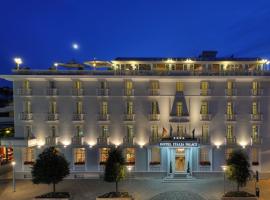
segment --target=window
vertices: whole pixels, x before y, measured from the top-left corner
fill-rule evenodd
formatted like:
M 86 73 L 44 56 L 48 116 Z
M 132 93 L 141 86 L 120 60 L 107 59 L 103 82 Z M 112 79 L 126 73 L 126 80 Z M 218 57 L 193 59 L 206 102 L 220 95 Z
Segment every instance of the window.
M 151 160 L 150 165 L 159 165 L 160 163 L 160 148 L 158 147 L 152 147 L 151 150 Z
M 254 139 L 258 138 L 259 136 L 259 126 L 257 125 L 252 125 L 252 136 L 250 136 Z
M 210 165 L 209 156 L 209 150 L 206 148 L 200 148 L 200 165 Z
M 185 136 L 184 127 L 183 125 L 177 125 L 177 136 L 182 137 L 184 137 Z
M 181 102 L 177 102 L 176 107 L 176 116 L 178 116 L 179 117 L 183 115 L 183 103 Z
M 51 101 L 49 107 L 49 113 L 52 114 L 56 114 L 57 113 L 56 110 L 56 101 Z
M 25 138 L 29 138 L 28 139 L 33 137 L 32 132 L 32 127 L 30 126 L 25 126 L 24 128 L 24 132 Z
M 103 89 L 107 89 L 108 88 L 108 84 L 106 80 L 104 80 L 100 82 L 100 88 Z
M 30 89 L 30 84 L 29 80 L 24 80 L 23 84 L 23 88 L 26 89 Z
M 50 127 L 51 131 L 50 129 L 51 133 L 52 138 L 53 137 L 56 137 L 57 133 L 57 129 L 56 126 L 52 126 Z
M 259 114 L 258 110 L 260 109 L 258 109 L 259 105 L 258 107 L 259 102 L 255 101 L 253 101 L 252 104 L 252 114 L 255 115 Z
M 159 81 L 155 80 L 154 80 L 150 82 L 151 88 L 151 89 L 155 90 L 159 89 Z
M 158 138 L 159 137 L 158 134 L 158 125 L 152 125 L 151 128 L 151 137 L 154 138 Z
M 100 148 L 100 165 L 102 165 L 106 163 L 108 159 L 109 155 L 109 153 L 110 149 L 108 148 Z
M 257 93 L 256 90 L 257 92 L 260 87 L 259 82 L 257 81 L 252 81 L 252 90 L 256 93 Z
M 228 80 L 227 83 L 226 90 L 227 88 L 227 94 L 228 96 L 232 96 L 233 95 L 234 83 L 232 80 Z
M 127 96 L 131 96 L 132 94 L 133 86 L 133 82 L 130 80 L 125 80 L 125 95 Z
M 233 139 L 234 138 L 233 131 L 233 126 L 231 125 L 227 125 L 226 132 L 226 138 L 229 139 Z
M 77 89 L 81 89 L 82 87 L 82 82 L 78 80 L 74 82 L 74 88 Z
M 205 81 L 201 81 L 200 85 L 201 91 L 201 95 L 207 95 L 208 94 L 209 86 L 209 82 Z
M 23 157 L 24 165 L 33 165 L 34 163 L 35 158 L 34 149 L 33 147 L 28 147 L 24 148 L 24 155 Z
M 253 155 L 251 155 L 252 165 L 259 165 L 259 153 L 258 148 L 252 148 L 251 154 Z
M 75 128 L 75 132 L 76 130 L 75 134 L 76 132 L 75 136 L 82 137 L 83 137 L 84 133 L 83 134 L 83 129 L 82 125 L 76 125 Z
M 55 82 L 53 81 L 49 81 L 49 88 L 53 89 L 57 87 L 55 87 Z
M 31 113 L 31 101 L 27 100 L 24 102 L 24 108 L 23 108 L 25 113 Z
M 201 114 L 203 115 L 207 115 L 208 113 L 208 102 L 206 101 L 202 101 L 201 104 Z
M 74 164 L 77 165 L 84 165 L 85 163 L 85 148 L 75 148 L 74 151 Z
M 108 113 L 108 102 L 107 101 L 103 101 L 102 103 L 101 101 L 101 115 L 107 115 Z
M 183 82 L 176 82 L 176 91 L 179 92 L 183 92 L 184 90 L 184 86 Z
M 127 137 L 130 141 L 133 137 L 133 125 L 128 125 L 127 128 Z
M 207 139 L 208 139 L 209 135 L 209 126 L 207 125 L 202 125 L 202 138 Z
M 232 154 L 233 150 L 232 148 L 227 148 L 226 151 L 225 155 L 226 154 L 225 156 L 227 161 Z
M 151 114 L 155 115 L 153 114 L 159 114 L 159 110 L 158 103 L 157 101 L 153 101 L 151 104 Z
M 126 160 L 126 164 L 130 165 L 134 165 L 135 163 L 135 149 L 133 148 L 126 148 L 126 154 L 125 158 Z
M 233 120 L 234 115 L 233 117 L 234 114 L 233 107 L 233 102 L 229 101 L 227 103 L 226 116 L 227 114 L 227 120 Z
M 82 102 L 81 101 L 77 101 L 76 104 L 76 114 L 82 114 Z
M 133 114 L 133 102 L 131 101 L 127 101 L 127 109 L 126 114 L 131 115 Z
M 107 138 L 109 134 L 109 130 L 108 125 L 102 125 L 101 128 L 101 138 Z

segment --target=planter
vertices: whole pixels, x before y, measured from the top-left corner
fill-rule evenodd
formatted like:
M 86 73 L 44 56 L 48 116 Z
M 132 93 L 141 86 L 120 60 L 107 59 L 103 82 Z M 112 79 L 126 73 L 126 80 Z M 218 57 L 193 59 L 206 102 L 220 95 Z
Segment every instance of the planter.
M 221 200 L 258 200 L 258 198 L 256 197 L 222 197 Z
M 52 196 L 53 193 L 49 193 L 39 196 L 35 197 L 34 200 L 70 200 L 71 198 L 69 193 L 65 192 L 55 192 L 57 193 L 53 194 L 57 196 Z
M 116 196 L 115 197 L 116 193 L 114 192 L 109 192 L 111 193 L 107 193 L 96 198 L 96 200 L 133 200 L 133 197 L 131 196 L 126 192 L 121 192 L 121 195 L 120 196 L 122 197 Z
M 103 198 L 97 197 L 96 200 L 133 200 L 133 198 L 131 197 L 123 197 L 109 198 Z
M 249 192 L 239 191 L 240 192 L 234 191 L 230 191 L 232 192 L 228 192 L 220 199 L 223 200 L 257 200 L 258 198 L 252 194 L 248 193 Z
M 32 200 L 70 200 L 70 198 L 39 198 L 37 197 Z

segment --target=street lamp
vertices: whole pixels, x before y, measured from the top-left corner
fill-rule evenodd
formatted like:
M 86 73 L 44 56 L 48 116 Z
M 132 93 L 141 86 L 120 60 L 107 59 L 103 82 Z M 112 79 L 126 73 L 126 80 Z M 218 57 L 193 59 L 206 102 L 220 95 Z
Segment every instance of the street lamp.
M 11 165 L 12 163 L 13 173 L 13 192 L 16 192 L 15 177 L 15 167 L 16 163 L 17 162 L 13 161 L 12 161 Z
M 225 195 L 225 173 L 228 168 L 228 166 L 226 165 L 222 165 L 221 167 L 223 171 L 223 176 L 224 174 L 223 179 L 224 177 L 224 182 L 223 187 L 224 193 Z
M 19 69 L 20 66 L 23 62 L 21 58 L 20 57 L 16 57 L 15 56 L 14 61 L 16 64 L 17 69 Z

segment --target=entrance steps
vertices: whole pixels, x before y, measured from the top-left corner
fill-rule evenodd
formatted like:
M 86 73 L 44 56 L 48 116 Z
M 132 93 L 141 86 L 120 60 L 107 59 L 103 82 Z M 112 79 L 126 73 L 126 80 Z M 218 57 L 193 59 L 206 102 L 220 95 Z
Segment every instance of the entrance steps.
M 191 182 L 196 181 L 196 178 L 192 176 L 187 173 L 173 173 L 175 174 L 171 174 L 163 178 L 162 182 L 164 183 L 168 183 L 183 182 L 183 183 L 186 182 Z

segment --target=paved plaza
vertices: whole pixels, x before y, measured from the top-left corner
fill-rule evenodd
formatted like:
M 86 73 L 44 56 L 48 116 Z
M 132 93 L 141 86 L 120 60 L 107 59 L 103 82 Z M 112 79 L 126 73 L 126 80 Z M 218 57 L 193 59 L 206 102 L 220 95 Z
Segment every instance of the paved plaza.
M 120 190 L 130 192 L 135 198 L 135 200 L 157 200 L 161 199 L 166 200 L 165 195 L 171 200 L 182 200 L 186 199 L 195 200 L 219 200 L 223 192 L 223 177 L 218 178 L 210 178 L 198 179 L 192 182 L 168 183 L 162 183 L 162 179 L 132 179 L 126 180 L 120 183 Z M 57 185 L 57 191 L 69 191 L 72 195 L 72 199 L 79 200 L 85 199 L 90 200 L 94 200 L 96 196 L 110 191 L 114 190 L 114 184 L 106 183 L 101 180 L 88 180 L 68 179 Z M 33 185 L 31 180 L 16 180 L 16 192 L 12 192 L 12 184 L 11 180 L 1 179 L 0 182 L 0 199 L 11 200 L 27 200 L 31 199 L 35 196 L 51 191 L 52 187 L 47 185 L 39 184 L 41 185 Z M 262 180 L 260 183 L 262 198 L 259 200 L 269 200 L 270 192 L 270 180 Z M 254 182 L 250 182 L 245 189 L 247 191 L 254 192 Z M 233 188 L 233 184 L 226 181 L 226 189 Z

